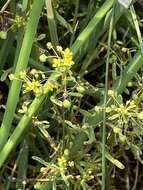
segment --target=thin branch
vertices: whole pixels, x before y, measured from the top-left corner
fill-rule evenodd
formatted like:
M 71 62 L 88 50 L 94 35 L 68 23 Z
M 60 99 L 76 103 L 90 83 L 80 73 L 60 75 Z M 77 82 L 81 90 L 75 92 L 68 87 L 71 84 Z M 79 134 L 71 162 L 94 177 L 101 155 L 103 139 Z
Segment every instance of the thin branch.
M 0 12 L 4 12 L 8 6 L 11 0 L 7 0 L 7 1 L 1 9 Z

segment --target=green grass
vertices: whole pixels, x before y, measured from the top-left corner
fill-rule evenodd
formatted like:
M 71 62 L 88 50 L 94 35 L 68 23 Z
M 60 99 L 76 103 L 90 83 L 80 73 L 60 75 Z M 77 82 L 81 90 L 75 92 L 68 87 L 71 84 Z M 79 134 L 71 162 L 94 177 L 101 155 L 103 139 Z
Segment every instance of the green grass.
M 141 189 L 142 185 L 140 168 L 142 163 L 142 122 L 143 118 L 142 101 L 143 84 L 142 75 L 142 19 L 143 15 L 137 2 L 126 9 L 113 0 L 99 1 L 57 1 L 43 0 L 38 2 L 22 0 L 22 8 L 17 9 L 17 5 L 15 1 L 9 2 L 8 9 L 11 13 L 11 27 L 1 29 L 8 34 L 7 39 L 1 39 L 0 50 L 1 85 L 2 103 L 0 114 L 1 125 L 0 132 L 0 173 L 1 177 L 0 184 L 3 184 L 3 189 L 23 189 L 58 190 L 62 189 L 66 190 L 121 189 Z M 15 23 L 15 14 L 21 15 L 25 19 L 25 23 Z M 71 47 L 73 55 L 74 65 L 72 61 L 72 56 L 67 48 Z M 22 78 L 20 78 L 21 71 L 26 71 L 26 75 Z M 50 48 L 46 47 L 46 42 L 53 42 Z M 9 80 L 8 75 L 15 77 L 12 81 Z M 5 0 L 0 5 L 0 6 L 7 5 Z M 40 34 L 43 38 L 39 38 Z M 11 73 L 15 75 L 9 75 Z

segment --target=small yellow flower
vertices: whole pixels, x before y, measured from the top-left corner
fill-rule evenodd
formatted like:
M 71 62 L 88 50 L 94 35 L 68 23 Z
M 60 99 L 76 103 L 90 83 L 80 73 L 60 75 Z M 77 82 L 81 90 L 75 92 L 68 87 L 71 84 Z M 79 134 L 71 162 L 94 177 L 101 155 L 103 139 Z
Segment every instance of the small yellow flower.
M 52 66 L 57 69 L 58 68 L 63 67 L 61 68 L 69 69 L 74 63 L 72 59 L 73 59 L 72 53 L 69 48 L 67 48 L 63 51 L 61 46 L 57 46 L 57 51 L 58 51 L 61 53 L 61 57 L 58 56 L 55 58 L 53 60 Z
M 26 113 L 28 109 L 27 110 L 27 106 L 23 106 L 22 104 L 22 109 L 19 109 L 18 112 L 21 113 Z
M 28 109 L 28 106 L 30 102 L 24 102 L 21 109 L 18 110 L 19 113 L 26 113 Z
M 18 15 L 16 15 L 14 20 L 15 24 L 19 29 L 20 27 L 25 25 L 25 21 L 24 17 L 22 17 Z
M 130 102 L 129 100 L 129 104 L 128 109 L 131 109 L 136 108 L 136 104 L 134 100 L 131 100 Z
M 113 110 L 109 107 L 108 107 L 106 108 L 105 109 L 106 113 L 108 113 L 112 111 Z
M 128 82 L 127 86 L 128 84 L 128 87 L 132 87 L 133 86 L 133 82 Z
M 69 161 L 68 164 L 70 167 L 74 167 L 74 162 L 73 161 Z
M 56 46 L 57 51 L 61 53 L 63 50 L 62 46 Z
M 62 66 L 62 59 L 60 58 L 55 58 L 54 57 L 52 66 L 56 68 L 60 68 L 58 67 Z
M 67 161 L 64 156 L 62 156 L 58 158 L 57 159 L 59 165 L 64 165 L 65 166 L 67 162 Z
M 23 86 L 25 90 L 24 89 L 25 94 L 27 92 L 34 91 L 32 92 L 37 93 L 38 90 L 41 86 L 40 82 L 35 80 L 34 78 L 32 81 L 28 80 L 25 82 Z
M 114 133 L 118 134 L 121 133 L 121 129 L 120 128 L 115 126 L 114 128 L 113 126 L 113 129 Z
M 119 136 L 120 141 L 123 143 L 126 141 L 126 136 L 120 133 Z
M 101 112 L 102 111 L 102 107 L 100 106 L 95 106 L 95 111 L 97 112 Z
M 114 97 L 116 95 L 115 91 L 111 90 L 108 90 L 108 95 L 112 97 Z
M 51 82 L 50 81 L 48 82 L 44 85 L 44 93 L 47 93 L 47 91 L 53 91 L 54 88 L 57 88 L 57 86 Z
M 52 49 L 53 47 L 51 42 L 48 42 L 46 45 L 48 49 Z
M 141 112 L 137 114 L 138 119 L 143 120 L 143 111 L 141 111 Z
M 69 67 L 74 64 L 73 59 L 72 61 L 73 57 L 72 53 L 69 48 L 66 48 L 63 52 L 63 58 L 64 66 L 65 66 Z

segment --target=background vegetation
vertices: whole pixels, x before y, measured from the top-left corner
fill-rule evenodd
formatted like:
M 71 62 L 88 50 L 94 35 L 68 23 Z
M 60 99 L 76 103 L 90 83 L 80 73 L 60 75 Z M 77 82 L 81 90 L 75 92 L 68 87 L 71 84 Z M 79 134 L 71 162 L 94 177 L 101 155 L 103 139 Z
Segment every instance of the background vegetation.
M 0 4 L 1 9 L 0 14 L 0 118 L 1 125 L 0 132 L 0 189 L 5 190 L 21 189 L 58 190 L 92 190 L 96 189 L 109 190 L 143 190 L 143 179 L 142 170 L 143 158 L 142 154 L 143 148 L 142 144 L 143 128 L 143 80 L 142 69 L 143 57 L 142 37 L 143 5 L 142 1 L 114 0 L 34 0 L 2 0 Z

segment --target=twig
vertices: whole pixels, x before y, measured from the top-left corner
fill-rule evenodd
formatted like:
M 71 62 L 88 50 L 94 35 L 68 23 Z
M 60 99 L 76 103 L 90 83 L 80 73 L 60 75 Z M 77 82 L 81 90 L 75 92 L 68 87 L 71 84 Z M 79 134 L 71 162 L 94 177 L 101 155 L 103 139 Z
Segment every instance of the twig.
M 17 178 L 13 177 L 12 180 L 12 181 L 17 182 L 17 181 L 20 182 L 27 182 L 25 183 L 34 182 L 48 182 L 51 180 L 49 179 L 45 179 L 39 178 L 41 179 L 35 178 Z
M 4 12 L 8 6 L 11 0 L 7 0 L 7 1 L 1 9 L 0 12 Z
M 137 162 L 135 172 L 135 177 L 134 184 L 131 190 L 135 190 L 137 185 L 138 180 L 139 168 L 139 161 L 137 159 Z

